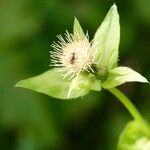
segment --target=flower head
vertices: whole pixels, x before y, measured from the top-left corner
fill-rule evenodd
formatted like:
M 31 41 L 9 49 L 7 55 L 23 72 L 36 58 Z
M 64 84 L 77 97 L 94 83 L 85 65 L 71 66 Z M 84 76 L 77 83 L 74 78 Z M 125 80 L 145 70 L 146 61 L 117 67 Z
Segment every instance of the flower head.
M 22 87 L 38 91 L 57 98 L 64 99 L 74 98 L 85 95 L 91 90 L 98 91 L 102 90 L 100 88 L 109 89 L 118 86 L 126 82 L 134 82 L 132 81 L 141 82 L 148 82 L 146 78 L 145 78 L 140 74 L 128 67 L 118 67 L 118 50 L 120 37 L 120 33 L 119 16 L 116 5 L 114 4 L 109 11 L 104 20 L 96 32 L 93 40 L 90 43 L 89 40 L 88 35 L 85 35 L 77 19 L 75 18 L 73 31 L 73 35 L 67 32 L 66 31 L 65 38 L 59 35 L 58 38 L 59 39 L 57 43 L 54 42 L 52 45 L 54 51 L 50 52 L 51 54 L 51 63 L 58 71 L 56 69 L 52 69 L 38 76 L 21 81 L 16 84 L 17 87 Z M 63 79 L 62 74 L 64 77 Z
M 84 37 L 79 38 L 75 35 L 68 33 L 68 31 L 66 31 L 65 38 L 65 40 L 61 35 L 57 36 L 59 40 L 57 43 L 55 41 L 52 45 L 52 46 L 54 50 L 50 52 L 52 60 L 51 59 L 52 65 L 52 66 L 57 67 L 57 70 L 60 71 L 64 78 L 68 77 L 71 79 L 79 74 L 84 71 L 90 72 L 88 71 L 91 70 L 92 70 L 91 65 L 93 62 L 93 56 L 91 48 L 91 44 L 89 42 L 88 35 Z

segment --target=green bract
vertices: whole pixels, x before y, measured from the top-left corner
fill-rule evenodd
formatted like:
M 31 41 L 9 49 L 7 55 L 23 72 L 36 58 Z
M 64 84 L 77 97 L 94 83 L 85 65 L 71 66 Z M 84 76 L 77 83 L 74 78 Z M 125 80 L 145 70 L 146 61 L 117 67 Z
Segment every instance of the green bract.
M 150 150 L 150 131 L 147 131 L 147 132 L 143 130 L 143 129 L 139 123 L 140 122 L 134 121 L 133 121 L 128 124 L 127 125 L 120 137 L 119 140 L 118 146 L 118 150 Z
M 91 89 L 99 91 L 101 87 L 99 82 L 94 78 L 94 75 L 88 74 L 90 75 L 86 75 L 82 74 L 71 81 L 66 79 L 62 79 L 62 77 L 59 73 L 54 70 L 56 69 L 52 69 L 42 74 L 35 77 L 26 79 L 18 82 L 16 85 L 18 87 L 22 87 L 26 88 L 43 93 L 48 95 L 51 96 L 62 99 L 66 99 L 69 95 L 70 98 L 74 98 L 87 94 L 90 90 Z
M 50 96 L 58 98 L 63 99 L 75 98 L 87 94 L 91 90 L 99 91 L 103 88 L 107 89 L 112 88 L 127 82 L 137 81 L 138 82 L 149 82 L 144 77 L 135 71 L 130 68 L 126 67 L 118 67 L 118 51 L 120 36 L 120 32 L 119 17 L 115 3 L 106 16 L 104 20 L 96 32 L 93 40 L 91 46 L 92 52 L 94 57 L 94 61 L 91 67 L 94 72 L 88 71 L 84 71 L 79 74 L 70 80 L 63 78 L 60 72 L 57 72 L 54 68 L 38 76 L 27 79 L 20 81 L 16 84 L 16 87 L 21 87 L 29 89 L 46 94 Z M 73 31 L 73 35 L 79 39 L 88 38 L 84 33 L 77 19 L 75 17 Z
M 113 5 L 109 11 L 101 25 L 96 32 L 94 37 L 92 46 L 95 57 L 95 63 L 98 65 L 99 69 L 107 68 L 108 71 L 113 68 L 113 67 L 117 65 L 118 59 L 118 51 L 120 36 L 120 31 L 119 18 L 119 14 L 118 14 L 116 5 Z
M 84 31 L 82 29 L 78 20 L 77 19 L 76 17 L 74 20 L 73 33 L 75 35 L 80 38 L 81 37 L 85 37 Z

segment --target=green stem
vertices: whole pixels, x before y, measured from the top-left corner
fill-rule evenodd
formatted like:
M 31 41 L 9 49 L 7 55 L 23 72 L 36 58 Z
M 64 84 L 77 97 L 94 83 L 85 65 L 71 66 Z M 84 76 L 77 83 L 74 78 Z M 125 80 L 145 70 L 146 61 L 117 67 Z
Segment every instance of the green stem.
M 116 88 L 111 88 L 113 89 L 108 89 L 112 94 L 118 98 L 119 101 L 120 99 L 120 101 L 126 108 L 128 110 L 135 120 L 139 122 L 144 128 L 145 130 L 150 132 L 150 129 L 148 125 L 143 118 L 137 109 L 133 104 L 128 98 L 128 97 L 124 95 L 121 91 Z

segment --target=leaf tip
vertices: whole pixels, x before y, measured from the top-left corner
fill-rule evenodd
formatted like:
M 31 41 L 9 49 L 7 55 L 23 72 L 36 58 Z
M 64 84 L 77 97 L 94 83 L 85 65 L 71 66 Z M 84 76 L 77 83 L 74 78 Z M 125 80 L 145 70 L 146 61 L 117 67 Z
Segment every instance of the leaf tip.
M 117 12 L 115 13 L 119 12 L 117 10 L 117 5 L 115 3 L 111 6 L 110 11 L 111 12 Z
M 15 87 L 19 87 L 19 82 L 18 82 L 13 86 Z
M 13 86 L 16 87 L 21 87 L 21 83 L 23 82 L 19 81 Z
M 74 25 L 77 24 L 79 24 L 79 22 L 76 16 L 74 16 Z
M 144 76 L 143 82 L 146 83 L 150 84 L 150 83 Z
M 77 18 L 75 15 L 74 17 L 74 22 L 79 20 Z
M 113 9 L 117 9 L 117 5 L 114 3 L 112 6 Z

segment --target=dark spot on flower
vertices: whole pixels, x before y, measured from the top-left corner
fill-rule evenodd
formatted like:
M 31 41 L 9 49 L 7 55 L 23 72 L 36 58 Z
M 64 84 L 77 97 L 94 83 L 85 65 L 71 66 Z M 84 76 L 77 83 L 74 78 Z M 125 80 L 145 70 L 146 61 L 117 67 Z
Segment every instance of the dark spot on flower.
M 73 52 L 70 60 L 70 64 L 74 64 L 75 62 L 75 51 L 74 54 Z

